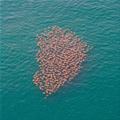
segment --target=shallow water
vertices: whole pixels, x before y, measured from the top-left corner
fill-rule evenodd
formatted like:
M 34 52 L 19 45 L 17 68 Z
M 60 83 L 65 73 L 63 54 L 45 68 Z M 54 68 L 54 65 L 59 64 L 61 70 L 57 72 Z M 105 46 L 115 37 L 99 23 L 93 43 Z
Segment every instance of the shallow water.
M 2 90 L 1 98 L 2 106 L 2 110 L 1 114 L 2 120 L 9 120 L 7 119 L 16 120 L 75 120 L 120 120 L 120 97 L 119 93 L 120 87 L 120 74 L 119 76 L 120 68 L 120 52 L 119 54 L 120 48 L 120 13 L 119 15 L 120 7 L 120 0 L 83 0 L 85 1 L 77 0 L 26 0 L 18 1 L 16 0 L 12 1 L 8 0 L 6 1 L 2 1 L 2 25 L 1 48 L 1 75 L 2 75 L 0 91 Z M 36 43 L 35 39 L 36 35 L 43 31 L 44 28 L 54 25 L 57 25 L 64 28 L 68 28 L 75 32 L 80 38 L 88 43 L 92 48 L 85 63 L 82 71 L 74 80 L 67 84 L 62 88 L 55 94 L 46 99 L 42 93 L 38 88 L 33 85 L 32 81 L 34 73 L 38 70 L 38 65 L 35 57 L 37 50 Z

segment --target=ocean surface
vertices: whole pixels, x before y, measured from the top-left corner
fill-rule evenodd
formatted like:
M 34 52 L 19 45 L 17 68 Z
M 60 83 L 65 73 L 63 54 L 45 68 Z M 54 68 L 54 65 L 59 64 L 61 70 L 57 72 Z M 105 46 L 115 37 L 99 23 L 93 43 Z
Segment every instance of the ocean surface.
M 120 0 L 1 0 L 1 45 L 1 52 L 0 56 L 1 62 L 1 66 L 0 101 L 1 106 L 0 113 L 0 120 L 120 120 Z M 66 84 L 57 92 L 46 99 L 42 93 L 32 82 L 34 73 L 38 70 L 38 64 L 36 61 L 36 54 L 38 49 L 35 42 L 36 35 L 41 33 L 45 28 L 56 25 L 57 25 L 63 28 L 68 28 L 76 33 L 81 39 L 89 44 L 92 48 L 89 52 L 86 62 L 83 64 L 83 68 L 81 72 L 74 78 L 74 80 Z

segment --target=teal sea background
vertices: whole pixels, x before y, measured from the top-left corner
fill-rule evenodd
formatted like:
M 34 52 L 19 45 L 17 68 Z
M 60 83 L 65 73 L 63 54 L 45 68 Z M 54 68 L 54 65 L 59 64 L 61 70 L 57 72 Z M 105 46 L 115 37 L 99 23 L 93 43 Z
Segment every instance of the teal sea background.
M 0 101 L 1 106 L 0 113 L 0 120 L 120 120 L 120 0 L 2 0 L 1 3 L 1 48 L 1 52 L 0 56 L 1 62 L 1 68 Z M 57 92 L 51 96 L 46 99 L 42 93 L 32 82 L 34 73 L 39 69 L 38 64 L 36 60 L 36 54 L 38 49 L 35 42 L 36 35 L 41 33 L 45 28 L 56 25 L 57 25 L 63 28 L 68 28 L 73 31 L 83 40 L 89 44 L 92 48 L 89 52 L 86 62 L 83 64 L 83 68 L 81 72 L 74 78 L 74 80 L 68 83 Z

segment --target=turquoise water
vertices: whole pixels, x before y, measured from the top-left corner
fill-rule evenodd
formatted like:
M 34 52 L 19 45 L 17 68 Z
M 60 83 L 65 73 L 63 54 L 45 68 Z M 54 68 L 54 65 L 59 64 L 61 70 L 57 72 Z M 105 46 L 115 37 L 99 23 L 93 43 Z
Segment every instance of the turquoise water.
M 1 116 L 2 120 L 120 120 L 120 96 L 119 92 L 120 88 L 120 62 L 120 16 L 120 0 L 20 0 L 5 0 L 0 3 L 2 3 L 2 25 L 1 48 L 1 73 L 2 77 L 1 82 L 1 87 L 0 91 L 2 90 L 1 98 L 2 107 Z M 38 65 L 36 61 L 35 57 L 37 50 L 35 39 L 36 35 L 41 32 L 45 28 L 53 25 L 57 25 L 64 28 L 68 28 L 75 32 L 79 36 L 91 46 L 94 48 L 89 52 L 88 57 L 81 72 L 74 80 L 67 84 L 62 88 L 55 94 L 51 96 L 46 99 L 39 89 L 33 85 L 32 81 L 34 73 L 38 70 Z

